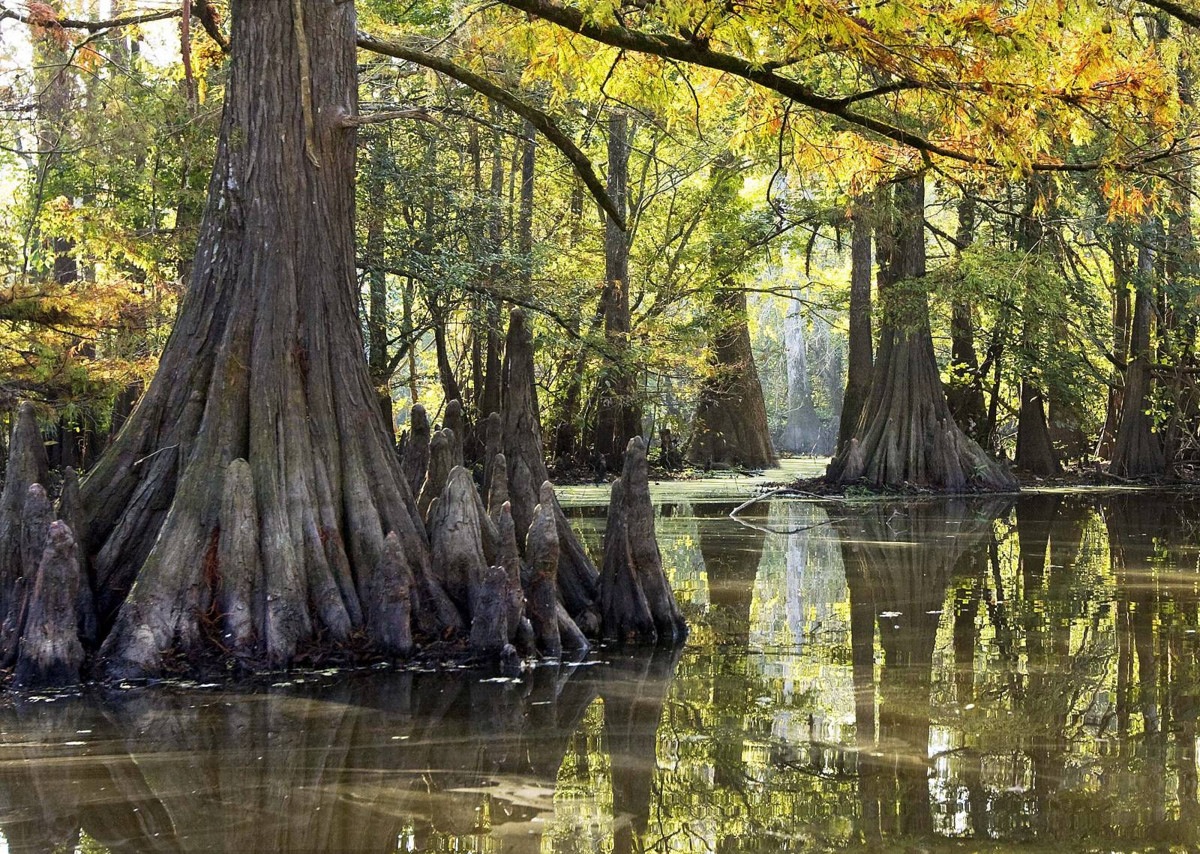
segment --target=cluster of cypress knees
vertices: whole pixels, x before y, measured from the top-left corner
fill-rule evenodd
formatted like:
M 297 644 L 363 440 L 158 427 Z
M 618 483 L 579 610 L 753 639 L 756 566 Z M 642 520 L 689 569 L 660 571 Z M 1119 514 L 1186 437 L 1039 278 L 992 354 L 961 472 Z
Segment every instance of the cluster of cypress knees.
M 377 606 L 390 612 L 383 636 L 365 638 L 364 650 L 401 657 L 435 647 L 512 666 L 524 659 L 586 653 L 595 641 L 678 646 L 688 631 L 663 569 L 649 492 L 646 444 L 637 436 L 628 443 L 621 476 L 612 484 L 601 569 L 597 569 L 572 529 L 549 482 L 538 420 L 531 337 L 522 312 L 513 311 L 506 343 L 503 412 L 490 414 L 482 426 L 485 465 L 481 485 L 464 466 L 463 437 L 466 432 L 461 404 L 454 400 L 446 407 L 443 429 L 432 431 L 423 408 L 415 405 L 401 449 L 401 471 L 423 523 L 429 561 L 407 561 L 398 535 L 389 532 L 376 576 L 389 582 L 376 588 Z M 66 469 L 56 507 L 47 494 L 49 479 L 45 449 L 32 406 L 23 404 L 14 423 L 0 508 L 0 626 L 0 667 L 10 669 L 11 684 L 24 689 L 73 685 L 104 671 L 104 622 L 95 605 L 97 598 L 86 549 L 74 533 L 87 530 L 76 472 Z M 244 507 L 249 466 L 235 459 L 226 469 L 220 535 L 208 577 L 216 624 L 213 631 L 214 660 L 221 660 L 222 637 L 231 649 L 246 648 L 261 620 L 263 591 L 222 582 L 221 561 L 236 562 L 238 549 L 257 542 L 253 531 L 241 531 L 254 514 Z

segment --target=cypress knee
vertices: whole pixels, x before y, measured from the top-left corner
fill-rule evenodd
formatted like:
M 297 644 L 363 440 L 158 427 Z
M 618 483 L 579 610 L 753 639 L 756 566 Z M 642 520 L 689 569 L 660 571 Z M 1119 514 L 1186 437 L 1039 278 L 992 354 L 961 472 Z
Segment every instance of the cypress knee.
M 557 586 L 557 571 L 559 559 L 559 543 L 552 506 L 546 501 L 535 508 L 533 521 L 526 536 L 526 554 L 529 574 L 525 582 L 527 608 L 540 651 L 551 658 L 561 656 L 562 644 L 559 628 Z
M 80 574 L 74 535 L 63 521 L 55 521 L 49 527 L 44 550 L 33 581 L 26 622 L 26 628 L 20 640 L 18 658 L 14 678 L 15 684 L 25 688 L 48 686 L 64 686 L 78 683 L 84 654 L 77 632 L 76 607 Z
M 418 496 L 425 478 L 430 458 L 430 426 L 426 412 L 422 404 L 415 404 L 411 409 L 409 417 L 410 428 L 404 444 L 401 456 L 401 470 L 412 494 Z

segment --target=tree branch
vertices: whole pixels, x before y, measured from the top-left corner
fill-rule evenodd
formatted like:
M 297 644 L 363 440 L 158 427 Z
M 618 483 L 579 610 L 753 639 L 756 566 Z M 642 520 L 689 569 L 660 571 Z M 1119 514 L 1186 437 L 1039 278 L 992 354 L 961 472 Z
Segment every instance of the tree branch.
M 1140 0 L 1144 4 L 1161 11 L 1192 27 L 1200 28 L 1200 12 L 1193 11 L 1172 0 Z
M 552 0 L 500 0 L 504 5 L 537 17 L 598 42 L 614 47 L 689 63 L 737 76 L 777 93 L 797 103 L 921 152 L 969 164 L 1000 168 L 1006 165 L 999 160 L 969 153 L 941 144 L 905 129 L 854 111 L 850 107 L 860 96 L 833 98 L 821 95 L 802 83 L 775 73 L 771 64 L 757 64 L 741 57 L 713 50 L 709 45 L 665 35 L 649 34 L 617 24 L 605 24 L 590 18 L 577 8 L 558 4 Z M 1031 164 L 1034 171 L 1080 172 L 1093 171 L 1105 165 L 1098 161 L 1076 162 L 1059 162 L 1044 161 Z M 869 97 L 881 93 L 873 90 L 861 97 Z M 1157 3 L 1166 3 L 1172 0 L 1152 0 Z
M 181 16 L 183 9 L 173 9 L 164 11 L 119 17 L 103 21 L 92 21 L 62 17 L 48 18 L 20 13 L 0 6 L 0 20 L 11 19 L 30 26 L 51 27 L 59 27 L 65 29 L 79 29 L 93 33 L 125 26 L 142 24 Z
M 446 126 L 429 115 L 427 111 L 421 108 L 404 109 L 352 115 L 343 117 L 340 121 L 340 125 L 347 128 L 378 124 L 400 119 L 411 119 L 427 122 L 445 130 Z
M 554 145 L 559 149 L 572 165 L 599 205 L 623 232 L 627 229 L 625 218 L 619 211 L 596 174 L 589 159 L 557 125 L 549 115 L 523 100 L 510 91 L 447 59 L 399 43 L 384 41 L 360 32 L 357 41 L 359 48 L 418 64 L 458 81 L 526 119 Z
M 122 27 L 150 23 L 182 16 L 183 7 L 156 12 L 125 16 L 104 20 L 94 21 L 61 17 L 48 18 L 17 12 L 0 5 L 0 20 L 11 19 L 30 26 L 53 27 L 64 29 L 82 30 L 93 34 Z M 210 0 L 194 0 L 189 11 L 200 20 L 206 32 L 221 48 L 226 54 L 229 50 L 229 41 L 220 30 L 216 10 L 210 4 Z

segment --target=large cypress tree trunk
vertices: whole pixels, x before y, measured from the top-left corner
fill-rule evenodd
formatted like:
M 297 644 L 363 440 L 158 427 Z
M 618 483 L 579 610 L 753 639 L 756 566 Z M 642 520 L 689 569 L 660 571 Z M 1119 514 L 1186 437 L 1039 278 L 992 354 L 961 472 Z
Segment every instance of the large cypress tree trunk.
M 394 530 L 421 597 L 438 597 L 412 497 L 402 477 L 366 366 L 356 310 L 353 240 L 354 133 L 340 121 L 356 109 L 355 5 L 315 0 L 241 0 L 233 5 L 232 62 L 219 146 L 189 292 L 148 393 L 82 487 L 102 615 L 110 630 L 101 652 L 112 676 L 162 672 L 169 654 L 193 655 L 204 650 L 223 585 L 255 591 L 251 609 L 256 624 L 238 653 L 282 664 L 318 633 L 343 640 L 361 626 L 370 638 L 394 637 L 390 594 L 403 586 L 404 568 L 384 556 L 384 536 Z M 223 503 L 256 510 L 239 543 L 223 543 L 222 498 L 231 461 L 247 459 L 249 475 L 229 480 L 246 492 Z M 221 553 L 245 556 L 222 563 Z
M 1009 473 L 957 427 L 947 405 L 933 348 L 925 276 L 924 215 L 924 176 L 915 176 L 897 184 L 891 220 L 881 251 L 880 300 L 883 313 L 877 361 L 873 369 L 870 393 L 851 440 L 830 463 L 827 476 L 834 483 L 862 482 L 877 489 L 913 486 L 951 492 L 1016 489 L 1016 484 Z
M 711 373 L 702 385 L 692 427 L 693 431 L 688 456 L 690 463 L 703 465 L 718 464 L 757 467 L 776 465 L 777 459 L 770 438 L 764 400 L 749 337 L 746 294 L 743 288 L 729 282 L 713 297 L 717 328 L 711 348 L 710 365 Z

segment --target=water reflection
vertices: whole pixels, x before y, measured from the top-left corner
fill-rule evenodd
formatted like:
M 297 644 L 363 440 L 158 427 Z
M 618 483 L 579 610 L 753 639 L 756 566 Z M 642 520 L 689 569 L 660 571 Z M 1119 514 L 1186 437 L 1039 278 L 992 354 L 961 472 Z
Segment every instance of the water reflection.
M 727 504 L 667 504 L 658 518 L 664 556 L 694 631 L 683 653 L 629 656 L 606 652 L 584 666 L 538 667 L 515 682 L 475 672 L 311 676 L 244 691 L 160 688 L 18 704 L 0 710 L 0 826 L 10 851 L 308 850 L 537 852 L 800 851 L 844 848 L 947 847 L 966 839 L 996 851 L 1020 845 L 1118 850 L 1197 845 L 1196 713 L 1200 710 L 1200 504 L 1187 496 L 1034 495 L 1013 505 L 987 500 L 852 503 L 764 502 L 729 520 Z

